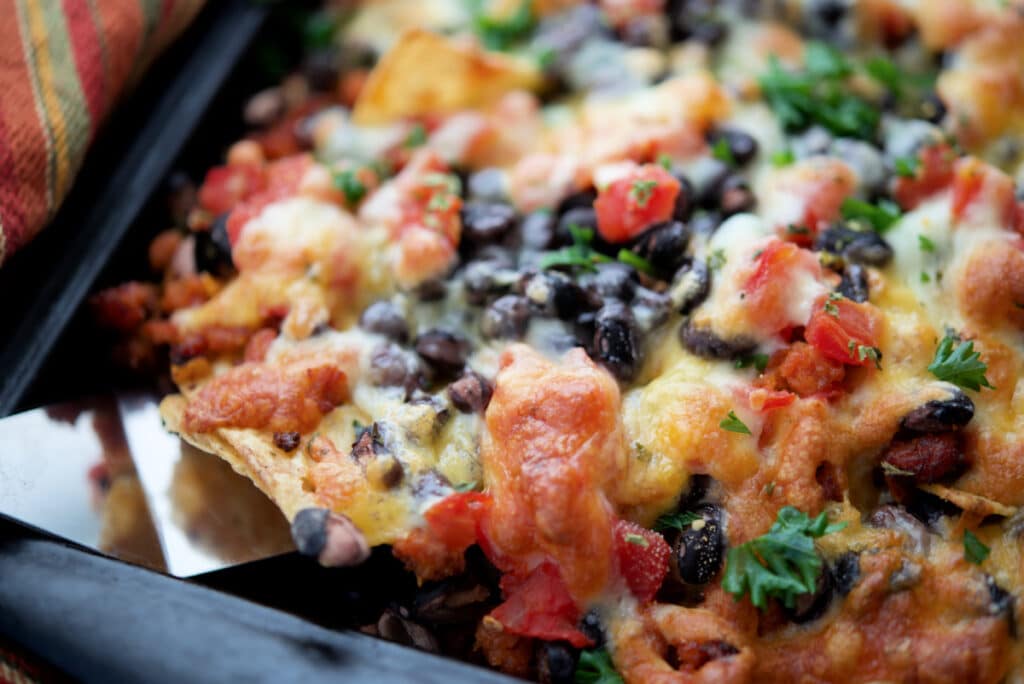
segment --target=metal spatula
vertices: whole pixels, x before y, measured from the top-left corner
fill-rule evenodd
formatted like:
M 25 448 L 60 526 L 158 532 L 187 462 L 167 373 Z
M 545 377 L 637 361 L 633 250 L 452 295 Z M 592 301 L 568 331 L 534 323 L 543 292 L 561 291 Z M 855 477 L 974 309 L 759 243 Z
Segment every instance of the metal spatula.
M 0 513 L 111 556 L 184 578 L 288 551 L 293 548 L 286 520 L 262 493 L 218 458 L 194 449 L 163 429 L 156 397 L 141 394 L 110 396 L 40 408 L 0 420 Z

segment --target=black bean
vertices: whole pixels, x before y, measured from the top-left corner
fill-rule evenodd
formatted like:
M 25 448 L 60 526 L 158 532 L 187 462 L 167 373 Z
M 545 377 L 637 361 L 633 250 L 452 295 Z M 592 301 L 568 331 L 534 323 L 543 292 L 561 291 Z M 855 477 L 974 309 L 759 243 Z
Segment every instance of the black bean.
M 538 679 L 541 684 L 573 684 L 575 680 L 575 673 L 578 651 L 567 644 L 560 642 L 542 642 L 539 647 L 539 651 L 537 655 L 537 667 Z
M 988 609 L 990 614 L 994 616 L 1003 615 L 1008 623 L 1010 636 L 1016 638 L 1017 633 L 1015 615 L 1015 596 L 1001 587 L 991 575 L 985 574 L 985 580 L 989 595 L 990 601 Z
M 714 504 L 707 504 L 697 507 L 694 512 L 701 518 L 682 531 L 675 545 L 675 553 L 679 576 L 687 584 L 705 584 L 712 580 L 721 567 L 725 548 L 725 540 L 722 528 L 722 512 L 720 507 Z
M 397 306 L 390 301 L 382 300 L 372 304 L 364 310 L 360 317 L 359 324 L 366 331 L 382 335 L 399 343 L 404 343 L 408 340 L 409 334 L 408 324 L 405 317 Z
M 325 546 L 327 540 L 326 521 L 331 512 L 324 508 L 307 508 L 299 511 L 291 523 L 291 533 L 297 549 L 302 554 L 308 556 L 318 556 Z
M 573 242 L 570 226 L 574 226 L 581 229 L 593 231 L 594 237 L 593 245 L 599 244 L 597 229 L 597 218 L 596 213 L 592 207 L 575 207 L 561 214 L 555 230 L 555 243 L 563 245 L 567 245 Z
M 470 577 L 463 575 L 443 580 L 435 585 L 422 587 L 415 596 L 412 611 L 417 619 L 432 624 L 461 624 L 474 621 L 480 617 L 482 612 L 487 609 L 491 593 L 487 587 L 475 581 Z
M 711 132 L 708 136 L 708 143 L 713 147 L 724 141 L 731 156 L 739 166 L 744 166 L 754 159 L 758 152 L 758 143 L 754 137 L 743 131 L 733 128 L 722 128 Z
M 494 242 L 502 238 L 507 232 L 513 228 L 518 218 L 517 212 L 511 205 L 498 202 L 469 201 L 461 209 L 461 215 L 464 234 L 470 241 L 480 244 Z
M 273 433 L 273 440 L 276 447 L 286 452 L 290 452 L 297 448 L 301 439 L 300 433 L 295 431 L 289 431 L 287 432 L 277 432 Z
M 445 280 L 439 278 L 425 281 L 417 286 L 414 292 L 415 296 L 421 301 L 426 302 L 434 302 L 442 300 L 447 294 L 447 284 Z
M 471 174 L 468 179 L 467 184 L 469 196 L 473 199 L 488 202 L 500 202 L 507 198 L 504 173 L 499 168 L 485 168 Z
M 454 406 L 463 413 L 482 413 L 487 407 L 493 393 L 493 386 L 485 377 L 474 371 L 468 371 L 448 386 L 448 394 Z
M 860 230 L 845 224 L 836 224 L 826 229 L 820 233 L 815 243 L 815 248 L 833 254 L 841 256 L 851 262 L 874 266 L 883 266 L 892 258 L 893 250 L 883 237 L 873 230 Z
M 746 181 L 741 176 L 734 174 L 724 179 L 721 186 L 719 200 L 719 206 L 722 212 L 726 217 L 753 210 L 757 203 L 756 197 Z
M 686 176 L 680 173 L 673 172 L 673 176 L 680 182 L 680 189 L 675 202 L 673 212 L 673 218 L 678 221 L 686 222 L 692 217 L 695 201 L 695 195 L 694 186 Z
M 480 330 L 483 337 L 487 339 L 518 339 L 524 336 L 528 326 L 530 315 L 530 305 L 528 299 L 520 295 L 508 294 L 497 299 L 484 311 L 480 323 Z
M 638 287 L 633 297 L 632 308 L 639 327 L 646 332 L 661 326 L 668 321 L 672 310 L 672 300 L 668 295 L 642 287 Z
M 720 337 L 708 328 L 699 326 L 689 321 L 684 321 L 681 325 L 679 331 L 680 340 L 684 347 L 696 355 L 706 358 L 732 360 L 750 353 L 756 348 L 756 342 L 744 337 L 738 337 L 727 340 Z
M 667 22 L 663 16 L 651 14 L 641 14 L 628 20 L 626 24 L 620 29 L 620 37 L 622 42 L 628 45 L 640 47 L 651 47 L 662 49 L 666 47 L 670 39 Z
M 948 399 L 929 401 L 904 416 L 900 423 L 900 427 L 904 430 L 922 433 L 934 433 L 955 430 L 966 425 L 973 417 L 975 409 L 973 402 L 966 394 L 958 389 L 954 389 Z
M 227 268 L 231 268 L 233 264 L 230 242 L 227 235 L 226 224 L 228 214 L 220 214 L 214 221 L 208 231 L 194 231 L 194 257 L 197 270 L 216 274 Z
M 809 622 L 822 616 L 830 604 L 834 594 L 834 584 L 832 575 L 828 568 L 823 567 L 816 581 L 815 592 L 798 595 L 794 602 L 794 607 L 784 609 L 791 621 L 800 624 Z
M 606 632 L 600 617 L 596 611 L 592 610 L 584 615 L 580 622 L 579 629 L 584 635 L 594 643 L 594 648 L 600 648 L 606 643 Z
M 666 221 L 652 226 L 634 240 L 630 249 L 646 260 L 660 272 L 668 274 L 674 273 L 683 263 L 686 258 L 685 253 L 690 237 L 689 231 L 681 221 Z
M 523 248 L 534 250 L 546 250 L 552 245 L 555 235 L 555 218 L 551 211 L 535 211 L 525 216 L 520 225 L 520 235 Z
M 831 568 L 835 589 L 838 594 L 842 596 L 847 596 L 856 584 L 860 576 L 859 554 L 851 550 L 840 555 L 835 561 Z
M 578 49 L 589 39 L 609 34 L 603 13 L 597 6 L 584 3 L 562 12 L 546 16 L 539 24 L 532 45 L 540 52 L 550 52 L 557 64 L 565 64 Z
M 734 175 L 730 166 L 721 160 L 709 158 L 704 160 L 699 168 L 699 174 L 693 179 L 694 201 L 698 206 L 709 209 L 719 207 L 722 189 L 726 180 Z
M 439 374 L 443 376 L 455 375 L 462 369 L 470 352 L 470 343 L 465 337 L 447 330 L 436 328 L 420 334 L 416 339 L 414 347 L 418 355 L 425 361 Z
M 871 526 L 899 531 L 905 535 L 908 549 L 918 554 L 927 554 L 930 548 L 931 540 L 930 534 L 926 526 L 918 519 L 902 507 L 892 504 L 886 504 L 878 508 L 869 516 L 867 521 Z
M 419 360 L 413 355 L 406 352 L 396 344 L 384 344 L 377 347 L 371 352 L 368 379 L 374 386 L 389 387 L 401 387 L 409 391 L 420 384 L 422 379 L 422 370 Z
M 365 467 L 367 462 L 373 460 L 378 456 L 388 454 L 389 450 L 384 443 L 384 435 L 379 423 L 375 421 L 372 425 L 360 431 L 351 448 L 350 457 L 358 463 Z
M 575 192 L 567 196 L 561 200 L 557 208 L 556 213 L 561 216 L 570 211 L 576 209 L 592 209 L 597 196 L 597 191 L 593 188 Z
M 939 497 L 918 488 L 911 488 L 909 495 L 904 504 L 909 513 L 929 527 L 935 529 L 946 517 L 955 517 L 961 514 L 962 510 L 955 505 Z
M 384 639 L 432 653 L 440 653 L 440 646 L 435 636 L 425 627 L 403 617 L 396 611 L 388 609 L 380 618 L 377 624 L 378 635 Z
M 812 15 L 826 25 L 833 26 L 841 21 L 846 15 L 850 8 L 848 0 L 811 0 L 805 8 L 805 11 Z
M 673 39 L 677 40 L 689 38 L 712 45 L 718 44 L 727 34 L 727 25 L 715 14 L 715 3 L 704 0 L 669 0 L 666 7 Z
M 921 102 L 921 114 L 923 119 L 936 124 L 941 123 L 947 113 L 947 107 L 937 93 L 932 92 Z
M 546 315 L 555 316 L 563 320 L 572 320 L 582 312 L 595 310 L 601 306 L 602 300 L 597 293 L 585 289 L 567 275 L 556 271 L 546 271 L 530 275 L 523 284 L 521 291 L 539 311 Z
M 886 169 L 881 151 L 875 145 L 859 140 L 847 138 L 837 138 L 830 144 L 828 152 L 829 156 L 841 159 L 855 172 L 860 186 L 865 192 L 870 194 L 882 190 L 886 179 Z
M 681 511 L 691 510 L 707 496 L 713 482 L 712 476 L 705 474 L 695 473 L 690 475 L 686 490 L 681 497 L 677 507 Z
M 717 230 L 723 221 L 723 217 L 719 211 L 702 211 L 695 214 L 688 224 L 690 230 L 693 235 L 699 235 L 709 237 Z
M 620 302 L 610 299 L 597 313 L 594 320 L 595 329 L 594 333 L 593 350 L 596 357 L 614 376 L 621 380 L 631 380 L 639 369 L 639 345 L 635 319 L 630 309 Z
M 333 92 L 337 87 L 340 74 L 341 56 L 337 48 L 328 48 L 315 50 L 307 54 L 303 62 L 302 68 L 303 74 L 313 90 L 319 92 Z
M 491 260 L 475 260 L 466 266 L 462 274 L 464 293 L 468 302 L 473 305 L 482 306 L 491 298 L 507 293 L 514 284 L 513 276 L 514 272 L 503 268 L 496 262 Z
M 957 435 L 948 431 L 933 433 L 916 433 L 908 439 L 894 439 L 882 454 L 882 462 L 907 473 L 906 477 L 912 478 L 915 483 L 932 483 L 946 478 L 958 472 L 965 461 L 963 450 Z
M 633 297 L 637 283 L 637 272 L 630 266 L 617 262 L 597 264 L 595 273 L 584 275 L 579 281 L 581 285 L 593 291 L 603 298 L 610 298 L 628 301 Z
M 840 283 L 836 291 L 852 301 L 862 303 L 868 301 L 870 292 L 867 270 L 861 265 L 854 263 L 850 263 L 844 267 Z

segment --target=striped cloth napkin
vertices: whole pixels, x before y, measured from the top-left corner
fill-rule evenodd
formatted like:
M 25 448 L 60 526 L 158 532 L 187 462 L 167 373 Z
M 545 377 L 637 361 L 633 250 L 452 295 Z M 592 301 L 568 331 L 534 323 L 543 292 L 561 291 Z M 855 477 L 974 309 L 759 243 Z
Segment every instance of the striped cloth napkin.
M 26 243 L 53 217 L 71 186 L 87 150 L 118 98 L 142 73 L 155 56 L 172 41 L 193 18 L 205 0 L 0 0 L 0 262 Z

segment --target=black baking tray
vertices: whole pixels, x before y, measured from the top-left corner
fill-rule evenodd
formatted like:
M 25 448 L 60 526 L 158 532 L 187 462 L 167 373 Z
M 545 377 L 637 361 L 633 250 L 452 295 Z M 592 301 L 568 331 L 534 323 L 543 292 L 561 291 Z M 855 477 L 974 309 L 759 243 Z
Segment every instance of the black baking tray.
M 74 680 L 89 682 L 325 681 L 368 682 L 512 682 L 498 673 L 365 636 L 352 629 L 366 623 L 383 607 L 405 603 L 418 588 L 387 549 L 378 549 L 359 569 L 325 569 L 295 554 L 263 560 L 182 581 L 106 558 L 0 516 L 0 656 L 8 643 Z M 277 81 L 260 46 L 279 35 L 276 17 L 302 3 L 269 3 L 250 0 L 211 0 L 187 34 L 159 61 L 103 131 L 55 222 L 0 269 L 0 416 L 39 405 L 126 388 L 132 380 L 109 361 L 109 339 L 96 330 L 84 302 L 92 291 L 127 280 L 147 277 L 146 246 L 165 227 L 164 184 L 171 169 L 184 169 L 195 181 L 243 131 L 241 112 L 245 96 Z M 288 44 L 273 47 L 288 54 Z

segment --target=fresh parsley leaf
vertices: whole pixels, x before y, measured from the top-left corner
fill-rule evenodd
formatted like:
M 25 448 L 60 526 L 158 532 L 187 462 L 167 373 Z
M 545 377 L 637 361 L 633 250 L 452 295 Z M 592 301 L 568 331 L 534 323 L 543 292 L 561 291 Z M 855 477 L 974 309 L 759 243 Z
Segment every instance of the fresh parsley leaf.
M 421 123 L 416 123 L 408 134 L 402 146 L 408 149 L 422 146 L 427 141 L 427 133 L 425 128 Z
M 672 158 L 668 155 L 662 152 L 657 159 L 657 163 L 663 168 L 668 171 L 672 171 L 673 163 Z
M 927 369 L 936 377 L 941 380 L 953 383 L 963 388 L 979 391 L 984 387 L 991 389 L 995 389 L 986 378 L 987 365 L 980 360 L 980 353 L 974 351 L 973 341 L 958 341 L 953 337 L 947 334 L 939 344 L 932 362 Z
M 931 279 L 930 275 L 926 272 L 922 271 L 920 274 L 920 281 L 923 283 L 930 283 Z
M 306 50 L 311 51 L 323 50 L 330 47 L 338 27 L 338 19 L 327 12 L 316 12 L 309 15 L 303 23 L 302 32 L 303 43 Z
M 861 221 L 866 223 L 876 231 L 883 234 L 900 218 L 901 214 L 899 207 L 895 203 L 888 200 L 882 200 L 876 205 L 853 198 L 848 198 L 843 201 L 840 209 L 842 217 L 849 221 Z
M 795 156 L 793 152 L 790 148 L 786 148 L 775 152 L 771 155 L 771 162 L 776 167 L 784 167 L 792 164 L 795 160 Z
M 455 491 L 461 493 L 476 491 L 479 487 L 479 483 L 474 481 L 470 481 L 455 485 L 454 488 Z
M 622 263 L 626 264 L 633 267 L 637 270 L 652 276 L 656 275 L 656 270 L 650 262 L 639 255 L 627 249 L 620 249 L 617 255 L 617 260 Z
M 860 363 L 867 359 L 871 359 L 874 363 L 877 369 L 881 369 L 881 360 L 882 354 L 879 348 L 871 346 L 859 344 L 854 340 L 850 340 L 848 344 L 848 351 L 851 357 L 855 357 Z
M 642 535 L 633 533 L 625 534 L 625 541 L 631 544 L 639 546 L 642 548 L 647 548 L 649 544 L 648 540 Z
M 668 513 L 661 515 L 655 522 L 653 530 L 660 532 L 664 532 L 672 530 L 684 530 L 690 527 L 692 523 L 701 518 L 701 516 L 693 512 L 687 511 L 682 512 Z
M 624 684 L 623 679 L 614 668 L 611 658 L 606 649 L 599 649 L 585 650 L 580 653 L 574 676 L 574 684 Z
M 813 539 L 844 529 L 845 523 L 829 525 L 824 511 L 813 519 L 794 507 L 786 506 L 780 510 L 774 523 L 768 533 L 729 550 L 727 556 L 722 585 L 723 589 L 738 598 L 749 592 L 752 603 L 759 608 L 766 609 L 768 597 L 776 597 L 786 606 L 792 609 L 798 596 L 814 592 L 823 564 L 814 545 Z
M 721 269 L 726 264 L 727 258 L 724 249 L 718 248 L 711 252 L 707 259 L 707 263 L 709 268 L 714 271 Z
M 514 12 L 505 16 L 497 17 L 490 14 L 485 6 L 488 0 L 476 0 L 473 15 L 473 22 L 474 28 L 483 45 L 489 49 L 502 51 L 507 50 L 513 45 L 526 37 L 534 27 L 536 19 L 532 10 L 532 0 L 522 0 Z
M 963 540 L 965 559 L 972 564 L 979 565 L 985 561 L 990 554 L 990 549 L 983 543 L 978 538 L 974 533 L 969 530 L 965 530 Z
M 842 299 L 843 295 L 837 292 L 833 292 L 828 295 L 823 307 L 827 314 L 837 318 L 839 317 L 839 310 L 835 302 Z
M 648 179 L 638 179 L 633 182 L 629 191 L 638 207 L 646 207 L 653 195 L 654 190 L 658 184 L 658 180 Z
M 890 60 L 884 57 L 877 56 L 870 59 L 864 64 L 864 71 L 875 80 L 887 88 L 898 97 L 902 91 L 904 78 L 902 73 L 898 67 Z
M 817 78 L 828 79 L 841 79 L 850 76 L 853 72 L 852 67 L 841 52 L 825 43 L 817 41 L 812 41 L 806 44 L 804 52 L 804 65 L 808 74 Z
M 344 194 L 346 202 L 349 206 L 356 206 L 363 198 L 367 192 L 366 186 L 359 180 L 356 170 L 344 170 L 333 174 L 333 183 L 336 188 Z
M 936 250 L 936 245 L 931 239 L 926 236 L 918 234 L 919 247 L 923 252 L 934 253 Z
M 735 412 L 731 410 L 723 420 L 719 422 L 719 427 L 725 430 L 736 433 L 750 435 L 752 434 L 749 428 L 736 416 Z
M 901 177 L 913 178 L 916 177 L 920 164 L 919 158 L 913 157 L 899 157 L 894 160 L 894 169 L 897 175 Z
M 741 357 L 734 362 L 734 367 L 738 369 L 751 367 L 751 366 L 755 367 L 758 371 L 764 371 L 769 361 L 769 355 L 760 353 L 756 353 Z
M 716 159 L 732 167 L 736 167 L 737 163 L 726 139 L 723 137 L 717 140 L 712 147 L 712 156 Z
M 585 271 L 596 271 L 594 264 L 613 261 L 609 257 L 594 250 L 591 245 L 594 235 L 593 230 L 570 224 L 569 231 L 573 241 L 573 245 L 545 253 L 540 260 L 540 268 L 544 270 L 560 266 L 565 266 L 579 268 Z

